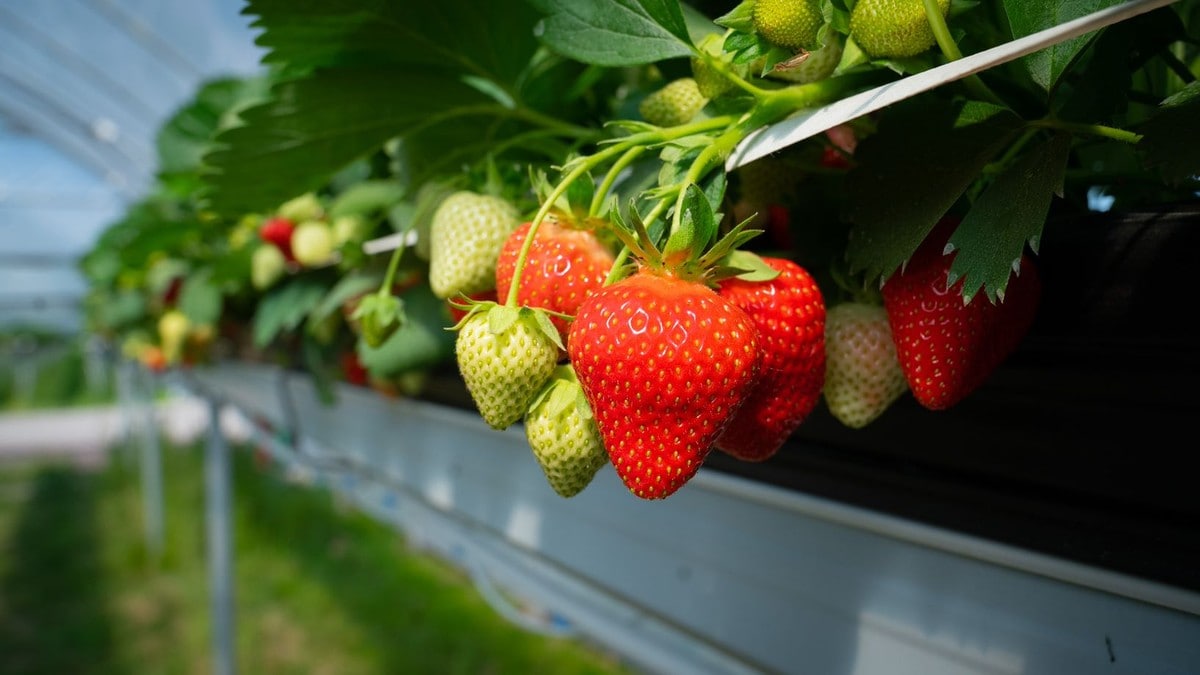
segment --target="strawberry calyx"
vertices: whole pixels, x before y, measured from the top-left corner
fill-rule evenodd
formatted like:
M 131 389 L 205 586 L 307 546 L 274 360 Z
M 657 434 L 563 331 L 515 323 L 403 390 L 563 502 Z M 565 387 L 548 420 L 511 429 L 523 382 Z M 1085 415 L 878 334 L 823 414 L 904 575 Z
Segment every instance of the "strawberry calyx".
M 566 349 L 557 329 L 549 318 L 551 314 L 569 320 L 573 318 L 569 316 L 541 308 L 533 308 L 507 305 L 488 300 L 475 300 L 463 294 L 449 302 L 452 306 L 463 312 L 462 318 L 452 326 L 446 328 L 446 330 L 458 331 L 477 314 L 486 313 L 489 332 L 495 335 L 502 334 L 520 319 L 530 318 L 538 329 L 562 351 Z
M 614 228 L 614 233 L 629 250 L 642 270 L 687 281 L 712 285 L 721 279 L 744 274 L 753 270 L 729 264 L 743 263 L 751 265 L 752 259 L 746 256 L 732 256 L 746 243 L 763 231 L 748 228 L 749 219 L 740 223 L 718 239 L 718 220 L 707 197 L 697 185 L 687 185 L 683 202 L 683 215 L 678 221 L 680 226 L 672 229 L 662 249 L 656 245 L 645 224 L 635 210 L 631 208 L 629 221 L 633 231 L 624 226 Z

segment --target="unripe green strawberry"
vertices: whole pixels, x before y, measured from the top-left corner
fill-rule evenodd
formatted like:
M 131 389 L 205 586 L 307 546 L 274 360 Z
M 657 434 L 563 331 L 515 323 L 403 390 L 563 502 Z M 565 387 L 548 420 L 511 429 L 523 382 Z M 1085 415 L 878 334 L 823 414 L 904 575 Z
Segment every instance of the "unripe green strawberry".
M 535 396 L 552 374 L 558 362 L 560 345 L 556 344 L 557 332 L 546 315 L 527 308 L 515 308 L 498 305 L 488 305 L 468 315 L 458 327 L 455 350 L 460 373 L 482 417 L 489 426 L 502 431 L 522 418 Z
M 526 434 L 534 455 L 555 492 L 565 498 L 573 497 L 587 487 L 601 467 L 609 462 L 590 408 L 571 366 L 566 364 L 558 367 L 551 378 L 535 398 L 525 417 Z
M 702 96 L 708 99 L 714 98 L 727 91 L 733 87 L 733 83 L 710 65 L 709 61 L 699 56 L 693 56 L 690 61 L 693 77 Z M 704 37 L 697 46 L 701 50 L 715 59 L 721 59 L 723 55 L 723 37 L 716 33 L 710 33 Z M 733 64 L 726 61 L 726 67 L 734 68 Z
M 826 372 L 824 395 L 830 413 L 846 426 L 857 429 L 865 426 L 877 418 L 907 390 L 907 384 L 898 360 L 886 311 L 882 306 L 853 302 L 840 304 L 828 310 L 826 321 Z
M 315 194 L 311 193 L 305 193 L 282 204 L 276 211 L 276 215 L 296 223 L 320 219 L 324 213 L 324 208 Z
M 695 79 L 688 77 L 674 80 L 647 96 L 639 105 L 639 112 L 645 121 L 656 126 L 669 127 L 684 124 L 692 120 L 706 104 L 707 100 L 701 92 Z
M 261 244 L 252 252 L 251 267 L 251 282 L 254 288 L 261 291 L 266 289 L 275 284 L 284 274 L 286 270 L 286 260 L 284 255 L 277 246 L 270 244 Z
M 771 44 L 795 51 L 803 49 L 810 50 L 817 47 L 818 32 L 825 22 L 820 7 L 820 0 L 755 0 L 753 10 L 753 23 L 757 34 Z
M 191 325 L 190 320 L 181 310 L 171 310 L 166 312 L 158 319 L 157 328 L 164 355 L 169 363 L 177 362 L 182 353 L 183 344 Z
M 851 11 L 850 24 L 850 36 L 863 52 L 874 58 L 900 58 L 918 55 L 932 47 L 935 41 L 922 0 L 858 0 Z M 937 0 L 937 5 L 944 17 L 949 8 L 949 0 Z
M 333 233 L 328 224 L 322 221 L 311 220 L 300 223 L 292 234 L 291 244 L 294 257 L 299 264 L 306 267 L 318 266 L 330 262 L 334 251 Z
M 493 289 L 498 255 L 508 235 L 520 225 L 519 214 L 515 206 L 499 197 L 460 190 L 450 195 L 443 200 L 434 213 L 430 227 L 430 245 L 429 280 L 435 295 L 443 299 L 462 294 L 469 295 Z
M 367 235 L 368 223 L 361 215 L 343 215 L 333 220 L 332 228 L 335 247 L 339 247 L 348 242 L 360 240 Z
M 830 76 L 840 63 L 844 50 L 844 41 L 838 34 L 830 37 L 826 45 L 808 53 L 807 57 L 792 66 L 785 62 L 779 64 L 767 74 L 771 77 L 795 83 L 808 83 L 822 80 Z

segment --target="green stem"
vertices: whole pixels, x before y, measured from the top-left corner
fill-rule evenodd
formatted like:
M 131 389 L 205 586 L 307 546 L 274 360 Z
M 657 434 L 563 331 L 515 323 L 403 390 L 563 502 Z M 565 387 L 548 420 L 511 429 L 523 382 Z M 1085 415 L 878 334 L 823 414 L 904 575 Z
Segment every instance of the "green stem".
M 391 295 L 400 261 L 406 248 L 403 235 L 407 234 L 407 230 L 401 231 L 401 242 L 393 251 L 383 283 L 378 292 L 381 297 L 386 297 Z
M 631 254 L 630 249 L 624 245 L 617 255 L 609 274 L 605 280 L 604 285 L 610 285 L 619 279 L 620 271 Z M 647 228 L 660 217 L 665 210 L 673 201 L 665 198 L 659 200 L 643 220 L 643 223 Z
M 592 202 L 589 207 L 588 215 L 593 216 L 597 215 L 612 187 L 620 173 L 646 150 L 646 146 L 637 146 L 630 149 L 612 165 L 594 194 Z
M 506 306 L 516 307 L 522 273 L 538 229 L 558 198 L 565 193 L 570 184 L 593 168 L 622 155 L 633 148 L 641 146 L 648 147 L 693 134 L 727 127 L 734 122 L 733 116 L 721 116 L 683 125 L 632 134 L 578 161 L 544 199 L 533 219 L 516 261 L 513 280 L 505 301 Z
M 938 45 L 944 56 L 950 61 L 962 59 L 962 54 L 950 33 L 949 29 L 944 16 L 938 5 L 936 0 L 922 0 L 928 22 Z M 975 74 L 964 77 L 964 83 L 975 96 L 982 100 L 1002 105 L 1003 101 Z
M 678 191 L 675 196 L 675 204 L 671 222 L 670 233 L 674 233 L 679 229 L 682 219 L 683 203 L 686 197 L 687 188 L 691 185 L 697 184 L 715 166 L 719 165 L 737 145 L 751 131 L 746 126 L 739 124 L 733 126 L 702 150 L 693 162 L 678 187 Z
M 1197 79 L 1189 68 L 1187 64 L 1183 62 L 1177 54 L 1169 49 L 1164 48 L 1159 50 L 1157 54 L 1164 62 L 1167 67 L 1185 84 L 1189 84 Z
M 1053 129 L 1066 131 L 1076 134 L 1083 134 L 1105 138 L 1125 143 L 1136 144 L 1141 140 L 1142 135 L 1123 129 L 1097 124 L 1069 122 L 1052 118 L 1045 118 L 1027 123 L 1032 127 L 1042 129 Z
M 698 55 L 705 60 L 706 64 L 723 77 L 739 88 L 760 100 L 769 95 L 772 91 L 761 88 L 752 84 L 733 71 L 725 61 L 706 51 L 701 50 Z
M 631 254 L 630 248 L 623 246 L 616 256 L 609 273 L 604 282 L 605 286 L 610 285 L 618 280 L 619 272 Z

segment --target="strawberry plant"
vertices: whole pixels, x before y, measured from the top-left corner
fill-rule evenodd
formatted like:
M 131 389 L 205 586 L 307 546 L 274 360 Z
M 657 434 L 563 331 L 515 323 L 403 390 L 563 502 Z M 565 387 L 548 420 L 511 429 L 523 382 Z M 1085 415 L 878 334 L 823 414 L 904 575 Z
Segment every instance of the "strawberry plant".
M 592 441 L 565 448 L 554 435 L 595 427 L 605 456 L 635 496 L 666 498 L 687 483 L 715 447 L 746 461 L 767 461 L 803 424 L 822 394 L 833 416 L 851 429 L 870 424 L 907 390 L 929 410 L 946 410 L 972 394 L 1019 345 L 1036 314 L 1041 242 L 1057 216 L 1085 213 L 1104 198 L 1120 209 L 1194 198 L 1200 166 L 1197 12 L 1191 2 L 1136 12 L 1105 28 L 1053 39 L 1036 51 L 919 89 L 913 82 L 1116 4 L 1118 0 L 949 3 L 939 0 L 755 0 L 685 4 L 671 0 L 553 0 L 354 4 L 248 0 L 273 75 L 263 80 L 212 82 L 165 127 L 160 142 L 163 185 L 104 236 L 84 265 L 94 289 L 88 316 L 97 333 L 161 350 L 154 325 L 172 307 L 258 358 L 301 361 L 314 373 L 337 372 L 340 355 L 356 353 L 372 385 L 395 396 L 418 391 L 429 371 L 452 360 L 486 424 L 501 430 L 524 420 L 534 453 L 559 495 L 581 491 L 600 456 Z M 898 92 L 886 107 L 837 116 L 838 105 Z M 882 289 L 882 303 L 857 297 L 862 289 Z M 857 285 L 847 298 L 839 279 L 852 277 Z

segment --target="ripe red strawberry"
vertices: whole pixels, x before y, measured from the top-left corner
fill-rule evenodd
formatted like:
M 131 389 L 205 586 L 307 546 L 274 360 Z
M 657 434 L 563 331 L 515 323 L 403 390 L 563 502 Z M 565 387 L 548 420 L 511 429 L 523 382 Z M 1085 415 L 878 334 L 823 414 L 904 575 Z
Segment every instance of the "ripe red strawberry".
M 272 216 L 264 220 L 260 226 L 259 233 L 261 239 L 276 246 L 284 255 L 287 261 L 295 261 L 291 246 L 292 235 L 295 229 L 295 221 L 279 216 Z
M 745 311 L 757 328 L 760 352 L 757 381 L 748 398 L 716 442 L 718 449 L 746 461 L 763 461 L 774 455 L 783 443 L 816 406 L 820 399 L 825 377 L 825 304 L 820 289 L 807 270 L 791 260 L 765 257 L 764 262 L 780 274 L 766 283 L 747 281 L 734 277 L 720 282 L 720 294 Z
M 525 417 L 526 435 L 534 455 L 555 492 L 566 499 L 576 495 L 589 485 L 596 474 L 608 461 L 593 415 L 570 364 L 557 366 L 551 379 L 536 396 Z
M 355 350 L 351 349 L 342 353 L 340 357 L 340 363 L 342 370 L 343 376 L 348 383 L 360 386 L 366 386 L 369 381 L 369 373 L 359 359 Z
M 555 330 L 543 313 L 540 320 L 535 310 L 490 304 L 475 306 L 459 326 L 456 341 L 456 356 L 461 375 L 483 419 L 493 428 L 502 430 L 521 419 L 535 396 L 551 376 L 557 364 L 560 347 Z
M 614 262 L 614 257 L 592 230 L 574 228 L 548 216 L 539 226 L 529 251 L 519 284 L 517 302 L 521 306 L 536 307 L 573 316 L 586 296 L 603 285 Z M 496 268 L 496 294 L 502 300 L 508 296 L 513 279 L 518 258 L 532 223 L 526 222 L 508 236 L 500 252 Z M 569 322 L 562 318 L 550 316 L 565 343 L 569 330 Z
M 1040 279 L 1030 257 L 1022 255 L 1017 275 L 1011 278 L 998 303 L 990 302 L 986 296 L 963 301 L 961 280 L 947 288 L 948 274 L 954 256 L 942 254 L 952 229 L 953 221 L 946 221 L 929 235 L 908 262 L 904 270 L 887 280 L 882 291 L 900 364 L 914 396 L 921 405 L 932 410 L 943 410 L 956 404 L 980 386 L 1003 360 L 1013 352 L 1030 328 L 1036 313 L 1041 291 Z
M 907 384 L 897 358 L 887 313 L 882 306 L 856 302 L 838 304 L 828 310 L 825 329 L 826 369 L 824 392 L 825 401 L 832 416 L 850 428 L 862 428 L 877 418 L 907 390 Z
M 587 297 L 579 308 L 567 345 L 570 359 L 590 404 L 607 451 L 620 478 L 633 494 L 646 500 L 670 496 L 694 476 L 728 422 L 742 404 L 754 383 L 758 358 L 758 338 L 754 325 L 742 310 L 699 281 L 691 281 L 646 268 Z

